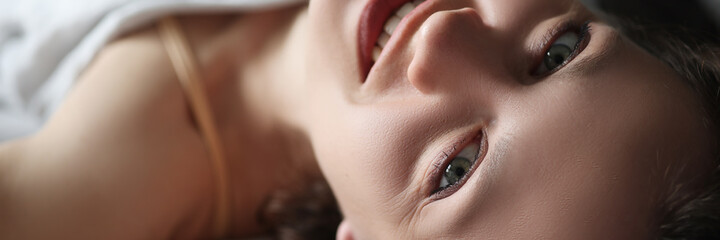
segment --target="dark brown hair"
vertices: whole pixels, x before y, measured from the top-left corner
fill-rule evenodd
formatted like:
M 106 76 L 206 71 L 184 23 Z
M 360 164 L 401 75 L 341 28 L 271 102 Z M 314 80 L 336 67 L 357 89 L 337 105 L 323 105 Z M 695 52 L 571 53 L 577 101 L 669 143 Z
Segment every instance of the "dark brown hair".
M 292 240 L 311 239 L 335 239 L 337 228 L 342 219 L 340 211 L 333 194 L 330 188 L 325 180 L 321 178 L 313 178 L 306 182 L 300 184 L 298 188 L 286 189 L 282 189 L 275 192 L 268 198 L 262 211 L 258 216 L 258 221 L 271 230 L 274 239 Z
M 706 127 L 715 136 L 714 159 L 700 159 L 713 166 L 703 173 L 695 173 L 698 177 L 690 182 L 680 182 L 672 181 L 667 192 L 659 202 L 659 216 L 654 223 L 653 238 L 669 240 L 692 239 L 720 239 L 720 152 L 717 145 L 720 139 L 720 29 L 700 3 L 696 1 L 644 0 L 626 1 L 606 0 L 600 2 L 601 8 L 610 15 L 611 22 L 627 37 L 672 68 L 696 94 L 704 106 Z M 683 166 L 682 162 L 672 166 Z

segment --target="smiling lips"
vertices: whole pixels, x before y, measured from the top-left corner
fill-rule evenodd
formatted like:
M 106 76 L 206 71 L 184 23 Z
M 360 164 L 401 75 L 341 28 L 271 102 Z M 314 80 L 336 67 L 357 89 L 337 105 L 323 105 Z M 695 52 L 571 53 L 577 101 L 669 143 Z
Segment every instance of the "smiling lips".
M 379 57 L 383 49 L 390 39 L 393 33 L 403 18 L 426 0 L 371 0 L 363 12 L 361 17 L 358 38 L 361 69 L 363 74 L 362 81 L 364 82 L 373 64 Z
M 373 53 L 372 57 L 373 61 L 377 61 L 381 52 L 386 45 L 390 38 L 402 19 L 404 17 L 417 7 L 417 6 L 426 0 L 413 0 L 415 1 L 406 3 L 399 8 L 386 22 L 383 28 L 383 32 L 379 36 L 373 49 Z

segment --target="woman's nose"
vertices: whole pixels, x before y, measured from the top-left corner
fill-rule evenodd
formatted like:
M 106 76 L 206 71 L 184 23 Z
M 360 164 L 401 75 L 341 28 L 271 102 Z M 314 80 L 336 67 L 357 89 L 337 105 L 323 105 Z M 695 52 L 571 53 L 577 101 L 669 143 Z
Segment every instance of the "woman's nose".
M 500 41 L 493 40 L 491 28 L 484 23 L 480 14 L 471 7 L 457 10 L 437 12 L 427 19 L 419 31 L 418 37 L 413 40 L 416 47 L 415 54 L 408 68 L 408 79 L 413 86 L 424 94 L 431 94 L 444 91 L 451 92 L 456 91 L 460 88 L 468 88 L 476 85 L 484 78 L 491 78 L 503 68 L 503 47 Z

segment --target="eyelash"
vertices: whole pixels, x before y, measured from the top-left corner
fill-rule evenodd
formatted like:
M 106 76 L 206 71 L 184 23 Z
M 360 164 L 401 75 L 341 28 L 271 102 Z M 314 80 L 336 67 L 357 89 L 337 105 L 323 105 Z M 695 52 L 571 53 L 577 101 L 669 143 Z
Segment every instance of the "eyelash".
M 471 139 L 465 139 L 455 143 L 452 147 L 441 153 L 440 160 L 435 162 L 430 178 L 432 179 L 431 183 L 432 189 L 430 196 L 435 199 L 441 199 L 451 195 L 462 186 L 473 173 L 484 157 L 488 150 L 487 137 L 487 133 L 483 130 L 479 136 L 474 137 Z M 442 178 L 444 169 L 450 164 L 455 157 L 457 157 L 464 148 L 474 141 L 479 142 L 480 148 L 480 152 L 479 154 L 466 174 L 455 184 L 443 188 L 435 189 L 435 186 L 439 185 Z
M 542 78 L 550 75 L 558 71 L 567 65 L 579 55 L 585 48 L 589 42 L 591 29 L 590 25 L 591 21 L 585 21 L 582 25 L 578 25 L 575 21 L 567 21 L 559 27 L 551 29 L 545 36 L 542 44 L 538 51 L 534 54 L 535 58 L 535 62 L 534 66 L 531 70 L 531 74 L 538 78 Z M 563 64 L 543 74 L 534 74 L 543 62 L 545 55 L 559 38 L 565 34 L 574 30 L 578 35 L 578 41 L 573 50 L 573 52 Z
M 568 64 L 583 51 L 590 39 L 590 22 L 588 21 L 579 26 L 575 23 L 571 21 L 562 25 L 558 28 L 555 28 L 548 33 L 544 39 L 539 56 L 533 72 L 542 63 L 545 53 L 551 48 L 553 43 L 561 36 L 571 31 L 575 31 L 578 35 L 578 41 L 573 50 L 573 53 L 567 58 L 563 64 L 537 77 L 542 77 L 553 74 L 561 69 Z M 431 186 L 437 186 L 440 181 L 444 170 L 462 149 L 460 146 L 465 146 L 467 139 L 453 145 L 451 149 L 442 153 L 442 158 L 438 163 L 434 164 L 434 168 L 431 178 L 433 179 Z M 452 194 L 463 185 L 467 179 L 475 170 L 480 161 L 476 158 L 471 168 L 457 183 L 443 188 L 433 189 L 430 195 L 437 199 L 446 197 Z M 485 139 L 481 143 L 481 153 L 487 152 Z M 484 157 L 480 155 L 480 160 Z
M 443 169 L 447 167 L 447 166 L 459 152 L 461 150 L 458 146 L 465 143 L 465 141 L 453 145 L 450 151 L 452 153 L 448 154 L 447 152 L 443 151 L 442 155 L 444 156 L 442 160 L 434 165 L 434 173 L 432 177 L 434 180 L 432 186 L 437 186 L 442 178 L 443 174 Z M 454 184 L 444 188 L 434 189 L 430 195 L 436 195 L 458 184 Z M 464 177 L 460 182 L 464 181 Z

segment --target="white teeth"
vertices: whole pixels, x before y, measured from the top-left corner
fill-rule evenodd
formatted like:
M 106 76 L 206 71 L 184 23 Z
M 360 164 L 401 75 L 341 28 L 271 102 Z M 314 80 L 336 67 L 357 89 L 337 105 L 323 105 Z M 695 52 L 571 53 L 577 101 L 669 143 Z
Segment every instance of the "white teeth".
M 377 45 L 381 47 L 382 48 L 384 48 L 387 44 L 390 38 L 390 35 L 386 33 L 383 32 L 379 37 L 377 43 Z
M 392 16 L 386 23 L 384 27 L 385 32 L 389 34 L 389 35 L 393 35 L 392 34 L 399 24 L 401 20 L 402 19 L 396 16 Z
M 405 4 L 394 14 L 397 16 L 401 18 L 405 16 L 411 12 L 416 6 L 409 2 Z
M 421 3 L 425 2 L 425 0 L 413 0 L 412 2 L 408 2 L 401 6 L 395 13 L 395 15 L 391 16 L 386 22 L 383 28 L 384 32 L 379 36 L 377 40 L 376 45 L 373 49 L 373 60 L 377 61 L 383 49 L 387 44 L 390 40 L 391 36 L 401 22 L 402 18 L 406 16 L 416 8 Z
M 375 46 L 373 50 L 373 61 L 377 62 L 382 51 L 382 48 L 381 48 L 377 46 Z

